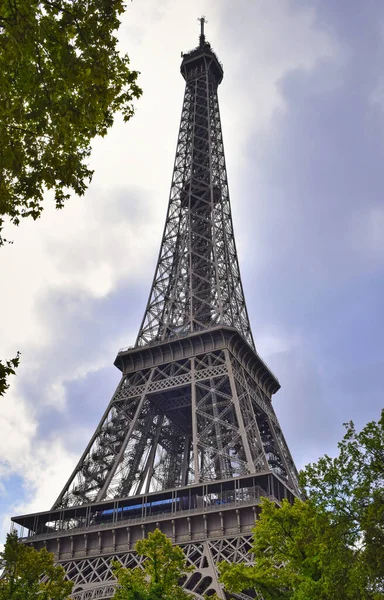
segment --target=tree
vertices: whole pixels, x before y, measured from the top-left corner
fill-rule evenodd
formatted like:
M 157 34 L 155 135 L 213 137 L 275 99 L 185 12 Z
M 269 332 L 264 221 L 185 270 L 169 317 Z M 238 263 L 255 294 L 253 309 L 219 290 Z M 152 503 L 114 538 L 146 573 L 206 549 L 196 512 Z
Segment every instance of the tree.
M 4 395 L 5 391 L 9 388 L 9 384 L 6 379 L 11 375 L 15 375 L 15 370 L 19 363 L 19 353 L 17 353 L 16 357 L 4 362 L 0 360 L 0 396 Z
M 113 123 L 115 111 L 121 111 L 126 122 L 134 114 L 133 100 L 141 95 L 141 90 L 136 81 L 139 72 L 130 69 L 128 55 L 119 55 L 115 33 L 120 24 L 119 17 L 124 11 L 124 2 L 119 0 L 0 0 L 0 246 L 4 243 L 2 231 L 6 217 L 16 225 L 22 217 L 38 218 L 43 210 L 43 197 L 46 190 L 53 190 L 56 207 L 61 209 L 72 192 L 83 195 L 93 173 L 87 164 L 92 142 L 96 135 L 104 136 Z
M 384 409 L 378 422 L 369 422 L 360 433 L 356 432 L 353 422 L 345 423 L 346 433 L 342 441 L 338 444 L 339 454 L 334 459 L 326 455 L 316 463 L 307 465 L 301 474 L 301 483 L 317 507 L 328 512 L 332 518 L 332 524 L 348 531 L 351 538 L 350 543 L 357 548 L 366 572 L 370 589 L 384 594 Z
M 231 565 L 224 563 L 220 565 L 221 580 L 228 590 L 236 592 L 246 589 L 255 589 L 262 594 L 264 600 L 276 599 L 303 600 L 359 599 L 373 597 L 364 594 L 366 581 L 359 561 L 343 536 L 345 532 L 333 527 L 329 514 L 318 509 L 313 503 L 296 500 L 292 506 L 286 499 L 279 508 L 271 501 L 263 498 L 261 516 L 255 527 L 252 549 L 255 559 L 255 566 L 250 567 L 243 564 Z
M 44 193 L 48 190 L 53 190 L 56 208 L 62 208 L 72 192 L 83 195 L 93 174 L 87 163 L 91 150 L 91 143 L 97 135 L 104 136 L 113 123 L 115 112 L 121 111 L 126 122 L 134 113 L 133 100 L 139 98 L 142 92 L 137 83 L 138 72 L 130 69 L 128 55 L 119 55 L 115 33 L 120 24 L 119 17 L 124 11 L 124 1 L 117 0 L 0 0 L 0 247 L 5 243 L 2 233 L 6 220 L 18 225 L 22 216 L 37 219 L 42 214 Z M 17 358 L 0 363 L 0 397 L 9 386 L 7 379 L 19 362 Z
M 185 573 L 192 571 L 194 567 L 187 567 L 185 555 L 179 546 L 172 546 L 171 541 L 157 528 L 153 533 L 149 533 L 148 538 L 137 542 L 135 548 L 138 555 L 145 558 L 141 568 L 129 569 L 123 568 L 119 562 L 114 562 L 114 573 L 118 581 L 118 586 L 115 591 L 114 600 L 188 600 L 192 597 L 178 584 Z
M 379 421 L 368 423 L 360 433 L 356 433 L 353 423 L 346 424 L 346 434 L 338 445 L 339 453 L 335 459 L 325 456 L 316 463 L 307 466 L 300 475 L 301 484 L 306 491 L 307 501 L 296 500 L 292 506 L 285 499 L 280 507 L 263 498 L 261 515 L 255 526 L 252 550 L 255 558 L 255 566 L 220 564 L 221 580 L 229 591 L 236 592 L 247 589 L 254 589 L 263 595 L 264 599 L 315 600 L 333 600 L 338 597 L 347 600 L 384 600 L 384 410 Z
M 0 555 L 0 569 L 2 573 L 0 579 L 0 600 L 64 600 L 68 598 L 73 586 L 72 582 L 65 580 L 65 570 L 60 566 L 54 565 L 54 558 L 52 554 L 43 549 L 39 551 L 18 541 L 17 533 L 11 533 L 7 537 L 4 550 Z

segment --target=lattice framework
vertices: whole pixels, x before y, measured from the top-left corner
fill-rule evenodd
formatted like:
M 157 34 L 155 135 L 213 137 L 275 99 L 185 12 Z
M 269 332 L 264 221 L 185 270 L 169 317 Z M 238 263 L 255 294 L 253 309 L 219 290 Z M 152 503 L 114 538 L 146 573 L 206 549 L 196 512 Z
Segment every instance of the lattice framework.
M 130 373 L 123 377 L 108 408 L 82 458 L 55 505 L 63 507 L 169 489 L 203 481 L 217 480 L 268 470 L 275 472 L 295 493 L 299 494 L 296 470 L 270 400 L 257 382 L 228 350 L 224 349 Z
M 222 77 L 222 69 L 207 42 L 201 47 L 184 57 L 182 71 L 186 84 L 167 217 L 157 266 L 148 303 L 136 343 L 142 345 L 222 324 L 236 327 L 250 345 L 254 347 L 241 281 L 233 230 L 218 100 L 217 89 Z
M 215 565 L 222 561 L 231 563 L 242 562 L 252 565 L 251 540 L 251 535 L 240 535 L 235 537 L 186 544 L 182 546 L 187 559 L 187 565 L 196 567 L 193 572 L 184 576 L 180 583 L 182 587 L 194 596 L 200 597 L 204 595 L 211 596 L 214 592 L 222 594 L 221 587 L 218 583 Z M 118 560 L 125 568 L 140 568 L 143 560 L 133 550 L 127 553 L 65 561 L 61 563 L 67 573 L 67 577 L 73 581 L 74 585 L 73 600 L 95 600 L 99 598 L 107 599 L 112 597 L 115 589 L 115 581 L 112 571 L 112 562 Z M 249 596 L 242 594 L 239 598 L 248 600 Z

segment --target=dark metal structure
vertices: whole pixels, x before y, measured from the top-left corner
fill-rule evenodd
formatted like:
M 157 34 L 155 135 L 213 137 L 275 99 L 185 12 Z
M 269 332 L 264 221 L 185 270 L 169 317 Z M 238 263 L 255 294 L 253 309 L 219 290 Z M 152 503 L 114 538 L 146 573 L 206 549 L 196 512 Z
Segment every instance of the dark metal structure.
M 110 564 L 114 556 L 128 566 L 137 566 L 140 562 L 133 550 L 136 541 L 157 526 L 184 548 L 187 556 L 196 569 L 183 583 L 196 596 L 223 592 L 217 580 L 215 565 L 220 560 L 249 561 L 250 536 L 259 508 L 260 496 L 268 496 L 278 503 L 285 497 L 292 499 L 299 494 L 296 470 L 273 408 L 271 398 L 281 385 L 256 352 L 248 317 L 240 275 L 232 223 L 217 91 L 223 76 L 223 68 L 205 37 L 202 17 L 199 46 L 183 56 L 181 69 L 186 85 L 168 211 L 156 270 L 148 302 L 135 346 L 118 352 L 115 364 L 122 372 L 121 381 L 96 430 L 69 480 L 50 512 L 14 517 L 14 522 L 27 529 L 25 542 L 52 550 L 75 584 L 73 598 L 84 600 L 112 597 L 114 584 Z

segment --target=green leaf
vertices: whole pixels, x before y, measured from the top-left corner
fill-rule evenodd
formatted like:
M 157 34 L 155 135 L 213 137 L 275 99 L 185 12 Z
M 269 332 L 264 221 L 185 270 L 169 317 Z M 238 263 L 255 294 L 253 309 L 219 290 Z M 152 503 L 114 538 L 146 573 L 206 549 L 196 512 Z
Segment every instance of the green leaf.
M 20 353 L 18 352 L 15 358 L 5 361 L 5 363 L 0 360 L 0 396 L 4 395 L 6 390 L 9 388 L 8 377 L 11 375 L 15 375 L 15 371 L 19 364 L 20 358 Z
M 124 3 L 107 0 L 89 0 L 86 4 L 81 0 L 43 0 L 39 1 L 21 0 L 12 3 L 5 0 L 0 4 L 0 33 L 2 42 L 0 46 L 0 146 L 3 150 L 0 156 L 0 246 L 4 243 L 2 232 L 6 215 L 14 225 L 19 223 L 21 218 L 38 218 L 42 212 L 45 189 L 53 189 L 57 208 L 62 208 L 72 193 L 83 195 L 88 186 L 93 173 L 88 164 L 93 139 L 98 135 L 104 135 L 112 125 L 116 112 L 121 111 L 127 121 L 134 113 L 133 101 L 139 98 L 142 92 L 136 82 L 138 73 L 130 68 L 128 56 L 118 53 L 116 33 L 120 25 L 119 15 L 125 10 Z

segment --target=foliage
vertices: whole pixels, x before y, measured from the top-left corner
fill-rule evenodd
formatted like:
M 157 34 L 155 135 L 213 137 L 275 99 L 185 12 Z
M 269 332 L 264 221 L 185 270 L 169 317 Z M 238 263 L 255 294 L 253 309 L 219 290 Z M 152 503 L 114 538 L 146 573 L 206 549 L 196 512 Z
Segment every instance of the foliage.
M 8 377 L 15 374 L 15 370 L 19 364 L 19 352 L 16 357 L 7 361 L 3 362 L 0 359 L 0 396 L 4 395 L 6 390 L 9 388 L 9 384 L 7 380 Z
M 338 444 L 339 454 L 334 459 L 326 455 L 316 463 L 308 465 L 301 474 L 301 483 L 305 488 L 308 495 L 318 507 L 330 513 L 333 524 L 348 532 L 351 544 L 359 549 L 359 554 L 363 563 L 371 589 L 384 592 L 384 409 L 378 422 L 369 422 L 358 434 L 352 422 L 345 424 L 346 432 L 342 441 Z
M 130 69 L 128 55 L 119 55 L 115 33 L 120 24 L 119 17 L 125 10 L 123 0 L 0 0 L 0 246 L 4 241 L 1 236 L 6 214 L 13 224 L 18 224 L 21 217 L 38 218 L 43 210 L 42 205 L 44 190 L 53 190 L 57 209 L 61 208 L 72 191 L 79 195 L 83 194 L 93 174 L 86 163 L 91 151 L 91 142 L 96 135 L 104 136 L 113 123 L 115 111 L 121 110 L 126 122 L 133 114 L 133 100 L 142 94 L 136 82 L 138 73 Z
M 292 506 L 284 499 L 280 508 L 267 499 L 262 499 L 262 512 L 254 530 L 253 550 L 255 559 L 255 566 L 220 564 L 221 580 L 229 591 L 237 592 L 248 589 L 254 589 L 266 599 L 315 600 L 333 600 L 338 597 L 347 600 L 384 600 L 384 410 L 379 421 L 368 423 L 360 433 L 356 433 L 353 423 L 346 424 L 346 433 L 339 445 L 339 454 L 335 459 L 325 456 L 316 463 L 307 466 L 299 477 L 307 495 L 307 501 L 296 500 Z
M 10 533 L 7 538 L 4 550 L 0 555 L 0 569 L 2 573 L 0 580 L 0 600 L 63 600 L 67 599 L 72 589 L 72 582 L 66 581 L 64 569 L 60 566 L 54 565 L 54 558 L 52 554 L 43 549 L 39 551 L 18 541 L 17 533 Z
M 310 502 L 295 501 L 293 505 L 284 499 L 280 508 L 267 499 L 263 499 L 261 516 L 255 527 L 252 551 L 255 556 L 255 567 L 248 567 L 243 564 L 235 565 L 221 564 L 220 569 L 222 581 L 227 589 L 234 591 L 253 588 L 262 593 L 265 600 L 278 599 L 310 600 L 344 598 L 363 598 L 362 592 L 365 584 L 364 575 L 355 563 L 353 550 L 346 544 L 341 532 L 332 526 L 329 514 L 320 510 Z
M 121 567 L 120 562 L 114 562 L 114 573 L 119 583 L 114 596 L 114 600 L 188 600 L 192 596 L 183 590 L 179 583 L 184 574 L 191 571 L 193 567 L 186 567 L 186 559 L 182 550 L 179 546 L 172 546 L 171 541 L 157 528 L 153 533 L 149 533 L 148 538 L 137 542 L 135 548 L 138 555 L 144 557 L 143 568 L 128 569 Z

